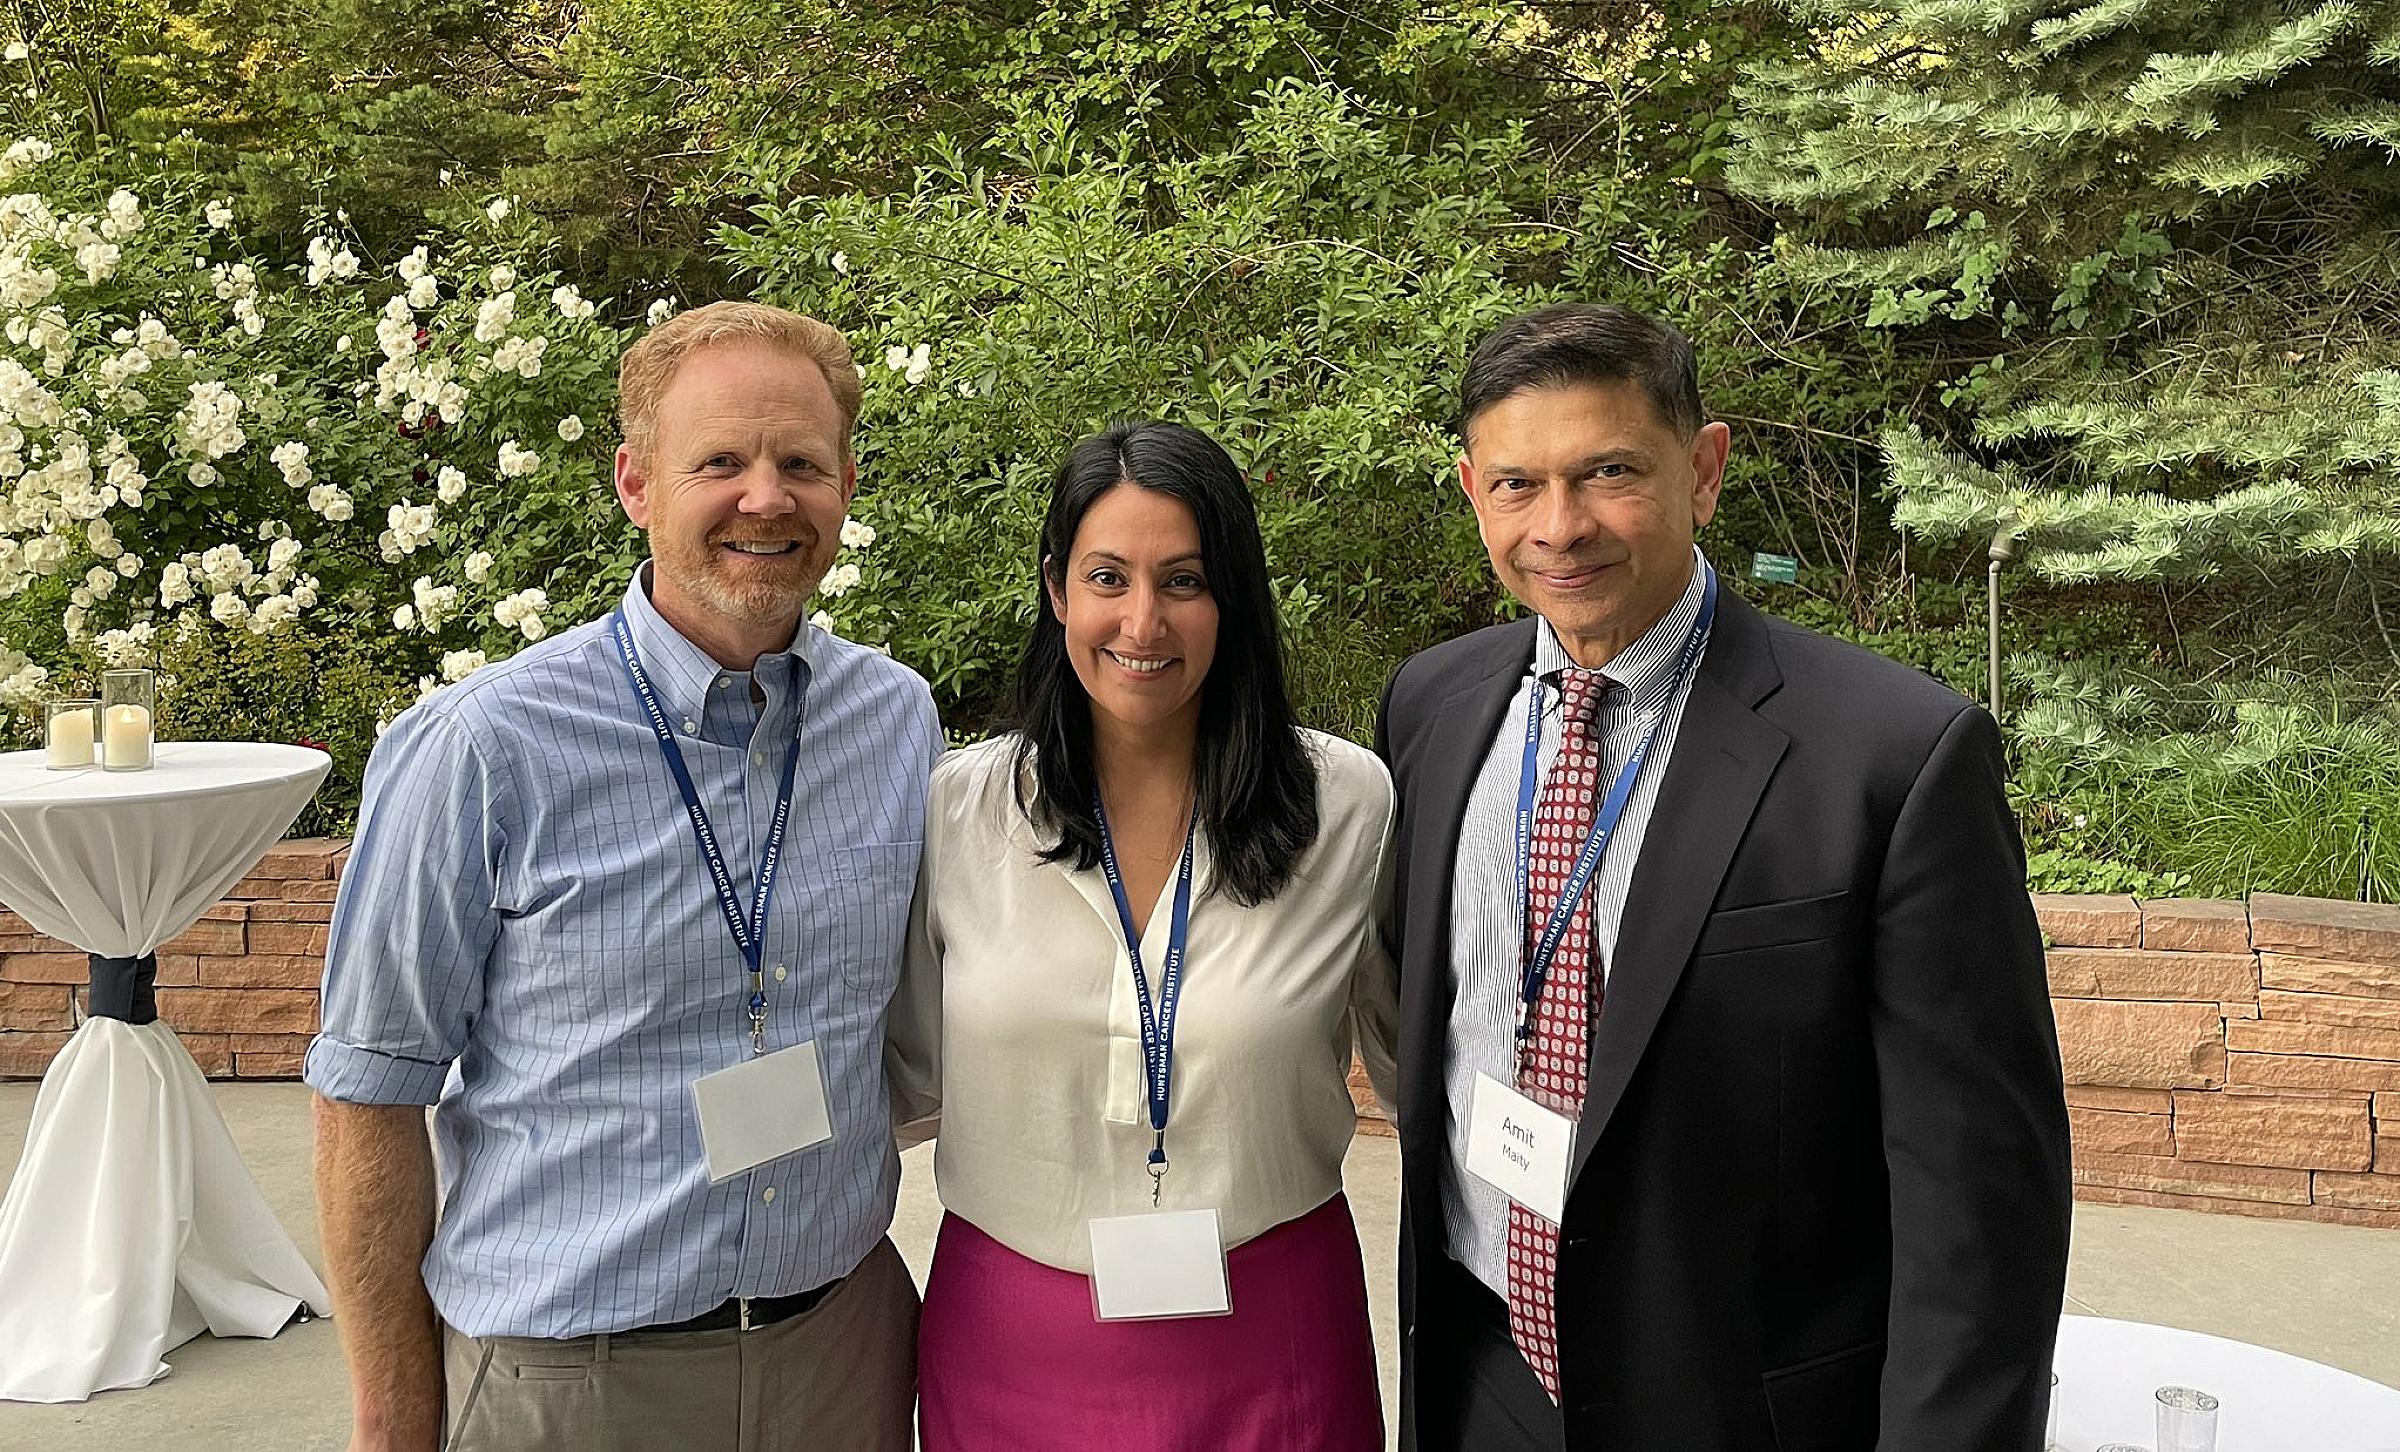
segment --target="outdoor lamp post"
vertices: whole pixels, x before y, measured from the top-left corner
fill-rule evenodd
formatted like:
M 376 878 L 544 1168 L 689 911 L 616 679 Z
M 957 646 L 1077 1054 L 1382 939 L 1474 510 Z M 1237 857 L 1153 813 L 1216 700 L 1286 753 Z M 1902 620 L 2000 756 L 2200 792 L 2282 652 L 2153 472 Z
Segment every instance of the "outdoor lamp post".
M 1992 536 L 1988 551 L 1987 585 L 1988 603 L 1988 707 L 1996 722 L 2001 716 L 2000 576 L 2003 565 L 2014 556 L 2018 529 L 2012 516 L 2005 516 Z

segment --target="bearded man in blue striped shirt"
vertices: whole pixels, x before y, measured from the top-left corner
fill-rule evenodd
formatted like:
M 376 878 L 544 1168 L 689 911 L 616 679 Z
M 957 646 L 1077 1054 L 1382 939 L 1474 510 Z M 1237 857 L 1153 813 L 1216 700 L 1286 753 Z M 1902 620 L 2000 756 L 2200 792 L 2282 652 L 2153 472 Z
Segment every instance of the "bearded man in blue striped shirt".
M 902 666 L 808 624 L 805 605 L 830 565 L 857 481 L 850 439 L 861 391 L 847 343 L 827 324 L 756 304 L 719 302 L 661 324 L 624 355 L 616 491 L 652 547 L 616 610 L 486 668 L 401 715 L 376 749 L 328 950 L 323 1024 L 305 1068 L 317 1096 L 317 1177 L 326 1250 L 354 1392 L 354 1448 L 908 1448 L 917 1294 L 887 1238 L 899 1175 L 880 1060 L 940 735 L 926 684 Z

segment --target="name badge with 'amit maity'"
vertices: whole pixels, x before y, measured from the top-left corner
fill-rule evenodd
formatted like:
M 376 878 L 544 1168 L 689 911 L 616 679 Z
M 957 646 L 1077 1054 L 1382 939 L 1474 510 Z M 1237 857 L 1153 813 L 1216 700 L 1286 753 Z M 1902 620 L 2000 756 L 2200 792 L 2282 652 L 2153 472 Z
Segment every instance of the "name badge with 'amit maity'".
M 1478 1074 L 1471 1108 L 1466 1169 L 1553 1225 L 1562 1220 L 1575 1123 L 1487 1074 Z

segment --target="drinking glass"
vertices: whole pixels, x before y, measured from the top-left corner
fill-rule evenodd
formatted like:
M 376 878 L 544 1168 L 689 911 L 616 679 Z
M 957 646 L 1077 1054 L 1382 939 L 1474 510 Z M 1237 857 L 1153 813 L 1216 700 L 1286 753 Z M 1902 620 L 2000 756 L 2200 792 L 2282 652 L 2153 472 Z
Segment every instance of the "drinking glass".
M 2159 1388 L 2156 1393 L 2156 1427 L 2158 1452 L 2216 1452 L 2219 1401 L 2215 1396 L 2193 1388 L 2172 1385 Z

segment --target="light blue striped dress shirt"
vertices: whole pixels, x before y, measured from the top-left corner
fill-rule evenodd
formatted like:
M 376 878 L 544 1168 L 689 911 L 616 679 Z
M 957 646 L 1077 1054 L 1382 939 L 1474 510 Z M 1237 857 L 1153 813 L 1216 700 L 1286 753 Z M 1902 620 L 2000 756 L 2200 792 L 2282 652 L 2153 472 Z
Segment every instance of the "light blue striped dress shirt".
M 801 741 L 786 852 L 764 936 L 770 1051 L 814 1039 L 827 1077 L 834 1139 L 710 1186 L 689 1082 L 749 1058 L 748 982 L 673 783 L 601 621 L 587 623 L 491 666 L 401 715 L 369 764 L 359 830 L 331 928 L 321 1030 L 307 1057 L 305 1079 L 328 1099 L 383 1104 L 434 1104 L 443 1211 L 423 1272 L 438 1312 L 465 1334 L 567 1338 L 688 1318 L 731 1297 L 793 1294 L 846 1275 L 889 1228 L 899 1177 L 882 1062 L 886 1010 L 897 979 L 939 727 L 924 681 L 888 658 L 805 625 L 790 651 L 760 658 L 753 673 L 725 671 L 656 614 L 638 575 L 623 604 L 746 905 L 788 742 Z
M 1480 1072 L 1507 1084 L 1511 1077 L 1527 928 L 1516 876 L 1515 816 L 1529 691 L 1542 691 L 1544 703 L 1538 762 L 1546 778 L 1561 738 L 1559 675 L 1574 663 L 1546 620 L 1538 623 L 1534 659 L 1505 713 L 1469 795 L 1454 866 L 1451 929 L 1452 1016 L 1448 1022 L 1444 1079 L 1449 1110 L 1448 1155 L 1441 1179 L 1449 1253 L 1496 1294 L 1506 1299 L 1508 1198 L 1464 1168 L 1475 1081 Z M 1678 659 L 1701 607 L 1705 585 L 1696 548 L 1694 576 L 1664 617 L 1601 669 L 1614 684 L 1600 704 L 1602 781 L 1612 781 L 1655 719 L 1660 733 L 1587 891 L 1592 904 L 1593 964 L 1606 980 L 1629 887 L 1690 692 L 1690 678 L 1676 679 Z

